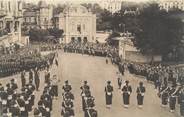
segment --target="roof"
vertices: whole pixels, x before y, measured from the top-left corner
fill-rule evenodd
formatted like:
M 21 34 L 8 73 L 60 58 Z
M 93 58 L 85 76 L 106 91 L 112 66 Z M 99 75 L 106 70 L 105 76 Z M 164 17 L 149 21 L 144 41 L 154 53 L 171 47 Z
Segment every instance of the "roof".
M 36 11 L 25 11 L 24 13 L 23 11 L 23 16 L 26 17 L 36 17 Z
M 80 13 L 84 14 L 89 12 L 86 7 L 85 7 L 81 5 L 76 5 L 73 4 L 66 6 L 64 10 L 63 9 L 63 13 L 67 14 L 69 13 L 73 13 L 82 14 Z

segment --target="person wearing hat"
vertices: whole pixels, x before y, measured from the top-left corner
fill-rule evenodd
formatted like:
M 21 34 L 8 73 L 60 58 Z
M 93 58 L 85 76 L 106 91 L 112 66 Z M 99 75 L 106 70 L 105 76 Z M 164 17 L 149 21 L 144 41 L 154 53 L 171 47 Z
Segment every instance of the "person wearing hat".
M 72 90 L 71 84 L 70 86 L 68 80 L 66 80 L 64 86 L 61 88 L 66 92 L 68 92 Z
M 179 93 L 180 103 L 180 113 L 181 117 L 184 117 L 184 87 L 183 85 Z
M 175 110 L 176 102 L 176 94 L 177 90 L 175 86 L 173 85 L 171 89 L 170 88 L 169 97 L 169 102 L 170 112 L 172 112 L 172 114 Z
M 112 104 L 112 100 L 113 94 L 112 95 L 113 90 L 113 86 L 111 85 L 111 81 L 107 81 L 107 86 L 105 87 L 105 91 L 106 103 L 106 107 L 109 108 L 110 108 Z
M 129 81 L 125 81 L 125 84 L 122 89 L 123 99 L 124 107 L 127 108 L 129 107 L 130 101 L 130 94 L 132 93 L 132 89 L 130 85 L 129 86 Z
M 137 102 L 139 107 L 142 108 L 144 97 L 144 95 L 146 90 L 144 86 L 143 87 L 143 82 L 140 82 L 138 87 L 137 88 L 136 93 L 137 91 Z
M 36 91 L 39 91 L 40 80 L 39 76 L 39 72 L 36 67 L 34 75 L 34 79 L 35 83 Z
M 21 72 L 21 81 L 22 87 L 24 87 L 26 83 L 25 72 L 25 70 Z

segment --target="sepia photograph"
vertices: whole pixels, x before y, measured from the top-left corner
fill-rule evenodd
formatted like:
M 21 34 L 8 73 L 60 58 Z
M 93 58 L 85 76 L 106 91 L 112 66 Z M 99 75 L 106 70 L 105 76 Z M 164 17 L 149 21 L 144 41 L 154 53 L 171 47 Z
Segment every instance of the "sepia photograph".
M 0 0 L 0 117 L 184 117 L 184 0 Z

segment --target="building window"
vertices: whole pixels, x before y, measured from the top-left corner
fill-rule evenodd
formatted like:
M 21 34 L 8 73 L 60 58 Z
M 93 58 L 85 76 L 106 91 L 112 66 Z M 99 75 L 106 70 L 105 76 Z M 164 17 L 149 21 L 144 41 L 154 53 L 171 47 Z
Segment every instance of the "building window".
M 8 4 L 9 12 L 11 12 L 11 2 L 9 0 Z
M 81 33 L 81 25 L 77 25 L 77 31 Z
M 85 24 L 83 24 L 83 29 L 85 32 Z

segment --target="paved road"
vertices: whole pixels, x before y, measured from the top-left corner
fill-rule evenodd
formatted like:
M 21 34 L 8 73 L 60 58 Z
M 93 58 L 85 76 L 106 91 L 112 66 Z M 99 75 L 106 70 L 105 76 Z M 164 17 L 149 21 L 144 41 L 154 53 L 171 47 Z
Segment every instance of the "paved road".
M 129 108 L 125 109 L 122 105 L 122 97 L 120 92 L 117 88 L 117 82 L 116 75 L 117 69 L 115 65 L 105 63 L 105 58 L 99 57 L 93 57 L 86 55 L 83 56 L 79 54 L 69 54 L 60 52 L 59 57 L 59 68 L 53 66 L 51 71 L 52 75 L 57 74 L 62 82 L 59 82 L 59 96 L 58 100 L 54 100 L 53 105 L 54 105 L 52 115 L 52 117 L 60 117 L 62 97 L 61 95 L 63 91 L 62 90 L 62 86 L 65 80 L 69 80 L 69 81 L 72 86 L 72 91 L 75 97 L 75 102 L 74 104 L 76 117 L 83 117 L 83 112 L 81 106 L 80 88 L 79 88 L 84 80 L 88 81 L 91 88 L 92 94 L 95 98 L 96 108 L 100 117 L 180 117 L 175 113 L 170 113 L 168 108 L 163 109 L 160 105 L 160 99 L 156 96 L 156 92 L 151 84 L 147 83 L 143 78 L 139 78 L 130 74 L 127 71 L 123 78 L 124 80 L 128 79 L 133 88 L 133 92 L 131 96 L 131 104 Z M 147 91 L 145 95 L 145 100 L 143 109 L 138 109 L 136 104 L 136 95 L 135 91 L 137 86 L 140 81 L 144 82 Z M 104 89 L 107 80 L 111 80 L 114 87 L 113 102 L 112 109 L 107 109 L 105 106 L 105 96 Z M 39 92 L 36 92 L 37 97 L 36 100 L 37 102 L 42 92 L 44 86 L 43 84 L 43 80 L 41 80 L 41 87 Z M 5 84 L 9 80 L 5 79 L 1 79 L 0 81 Z M 20 83 L 20 79 L 17 79 L 18 83 Z M 43 78 L 43 73 L 41 73 L 41 77 Z M 18 75 L 16 76 L 12 76 L 15 77 L 21 77 Z M 32 116 L 32 113 L 29 114 Z

